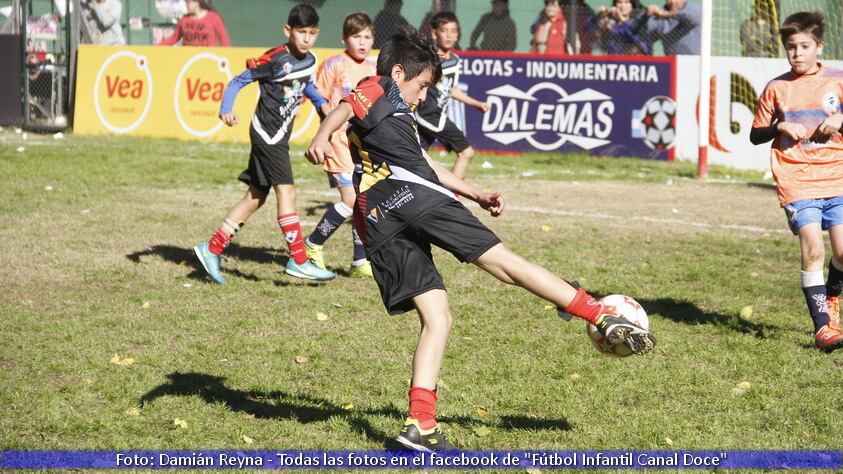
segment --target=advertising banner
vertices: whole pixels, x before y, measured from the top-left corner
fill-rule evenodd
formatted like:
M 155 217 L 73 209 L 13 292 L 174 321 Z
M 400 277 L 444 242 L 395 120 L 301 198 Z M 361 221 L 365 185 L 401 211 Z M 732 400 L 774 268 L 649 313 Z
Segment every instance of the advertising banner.
M 124 48 L 81 44 L 78 57 L 74 131 L 81 134 L 122 134 L 153 137 L 245 142 L 249 140 L 249 124 L 258 99 L 259 89 L 255 84 L 240 90 L 233 111 L 239 115 L 240 123 L 234 127 L 227 127 L 218 118 L 220 104 L 225 87 L 230 79 L 244 70 L 247 59 L 261 56 L 265 48 L 208 48 L 139 46 Z M 307 100 L 301 107 L 292 132 L 292 143 L 306 144 L 318 128 L 319 120 L 314 108 Z M 314 49 L 317 59 L 340 53 L 341 49 Z
M 675 141 L 675 58 L 621 57 L 555 57 L 515 54 L 464 53 L 459 84 L 470 95 L 491 105 L 486 114 L 454 102 L 449 113 L 476 149 L 509 152 L 536 151 L 577 151 L 600 155 L 615 155 L 670 159 Z M 241 90 L 234 107 L 241 123 L 229 129 L 218 120 L 220 99 L 229 80 L 244 69 L 246 60 L 264 53 L 260 48 L 172 48 L 145 46 L 120 48 L 82 44 L 79 54 L 74 131 L 81 134 L 116 134 L 221 141 L 248 142 L 248 125 L 258 98 L 258 87 L 250 86 Z M 319 120 L 310 102 L 301 105 L 291 137 L 293 143 L 305 145 L 318 128 Z M 342 52 L 338 49 L 313 49 L 318 60 Z
M 525 151 L 545 151 L 584 152 L 597 155 L 635 156 L 662 159 L 670 158 L 675 141 L 675 60 L 671 57 L 628 57 L 618 56 L 596 57 L 554 57 L 523 54 L 498 54 L 467 52 L 460 54 L 462 61 L 460 85 L 470 96 L 488 103 L 490 107 L 486 114 L 463 106 L 454 108 L 452 116 L 465 131 L 470 143 L 477 149 L 520 152 Z

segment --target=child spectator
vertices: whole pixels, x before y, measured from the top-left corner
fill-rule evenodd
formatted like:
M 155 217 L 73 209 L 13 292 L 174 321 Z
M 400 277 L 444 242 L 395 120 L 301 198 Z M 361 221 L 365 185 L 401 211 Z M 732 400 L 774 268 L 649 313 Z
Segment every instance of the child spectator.
M 416 118 L 420 127 L 419 135 L 422 148 L 427 151 L 436 139 L 449 150 L 457 154 L 452 172 L 460 178 L 465 176 L 469 164 L 475 153 L 463 133 L 446 114 L 452 98 L 485 113 L 489 107 L 487 103 L 476 100 L 466 94 L 459 88 L 460 59 L 453 51 L 460 35 L 460 27 L 456 15 L 449 11 L 443 11 L 431 16 L 430 27 L 441 63 L 442 77 L 418 107 Z
M 207 47 L 220 46 L 229 47 L 230 43 L 228 34 L 222 18 L 212 7 L 209 0 L 187 0 L 187 14 L 179 20 L 173 33 L 161 41 L 158 45 L 173 45 L 180 41 L 182 46 L 203 46 Z
M 771 151 L 771 167 L 777 186 L 779 202 L 784 209 L 791 231 L 799 237 L 801 252 L 801 272 L 802 288 L 814 326 L 814 341 L 817 348 L 830 352 L 843 346 L 839 308 L 839 299 L 843 285 L 843 136 L 840 131 L 843 126 L 843 71 L 826 66 L 817 60 L 824 47 L 824 18 L 821 12 L 799 12 L 788 17 L 780 29 L 782 42 L 786 50 L 791 70 L 769 82 L 760 97 L 749 139 L 756 145 L 773 140 Z M 832 250 L 827 281 L 822 277 L 825 253 L 823 230 L 828 230 Z
M 455 255 L 460 261 L 473 263 L 503 282 L 522 287 L 571 314 L 593 323 L 612 344 L 624 343 L 641 355 L 653 349 L 655 340 L 652 334 L 621 317 L 610 307 L 605 307 L 581 289 L 576 289 L 555 275 L 506 249 L 495 234 L 485 226 L 455 198 L 454 191 L 474 201 L 495 217 L 503 211 L 504 203 L 499 193 L 482 192 L 434 162 L 419 146 L 412 110 L 425 96 L 440 74 L 439 58 L 428 36 L 406 32 L 393 37 L 380 52 L 377 65 L 378 76 L 366 79 L 326 117 L 308 149 L 307 156 L 313 163 L 320 163 L 334 152 L 328 141 L 331 134 L 350 119 L 349 140 L 354 161 L 362 165 L 354 220 L 363 238 L 385 306 L 392 315 L 416 309 L 422 326 L 412 365 L 411 387 L 409 391 L 409 414 L 397 439 L 403 446 L 420 451 L 454 450 L 436 423 L 436 385 L 452 323 L 445 285 L 432 259 L 431 246 L 435 245 Z
M 532 31 L 533 35 L 531 43 L 531 53 L 548 54 L 563 55 L 568 53 L 566 46 L 567 38 L 567 25 L 565 16 L 558 0 L 545 0 L 545 6 L 539 16 L 537 23 L 533 26 Z
M 317 267 L 308 260 L 303 240 L 300 221 L 295 209 L 296 196 L 289 153 L 288 138 L 294 120 L 305 94 L 318 109 L 325 105 L 325 99 L 317 92 L 313 79 L 317 61 L 309 49 L 317 42 L 319 16 L 312 6 L 301 4 L 292 8 L 283 32 L 289 39 L 287 43 L 270 50 L 260 57 L 247 61 L 247 69 L 230 81 L 224 93 L 220 110 L 220 118 L 228 127 L 238 123 L 238 115 L 231 110 L 239 89 L 257 80 L 260 87 L 260 96 L 250 127 L 251 152 L 248 166 L 238 178 L 249 186 L 246 194 L 231 210 L 209 240 L 194 247 L 194 251 L 208 274 L 216 283 L 225 284 L 220 270 L 220 256 L 251 215 L 264 204 L 270 190 L 274 190 L 276 196 L 278 224 L 281 229 L 290 254 L 285 270 L 287 274 L 297 277 L 322 281 L 333 279 L 335 274 Z
M 375 61 L 368 56 L 373 44 L 372 20 L 366 13 L 352 13 L 345 18 L 342 39 L 346 50 L 341 54 L 330 57 L 322 63 L 317 74 L 316 86 L 318 90 L 329 102 L 330 109 L 336 108 L 342 98 L 348 95 L 357 83 L 365 77 L 375 75 Z M 341 200 L 329 208 L 322 217 L 314 230 L 305 242 L 308 257 L 310 261 L 322 269 L 326 269 L 323 251 L 323 246 L 333 233 L 351 216 L 356 194 L 353 187 L 352 178 L 354 168 L 344 127 L 332 135 L 333 156 L 323 162 L 323 167 L 328 175 L 331 186 L 338 189 Z M 371 266 L 365 257 L 365 250 L 362 242 L 352 226 L 353 252 L 350 275 L 355 276 L 372 276 Z

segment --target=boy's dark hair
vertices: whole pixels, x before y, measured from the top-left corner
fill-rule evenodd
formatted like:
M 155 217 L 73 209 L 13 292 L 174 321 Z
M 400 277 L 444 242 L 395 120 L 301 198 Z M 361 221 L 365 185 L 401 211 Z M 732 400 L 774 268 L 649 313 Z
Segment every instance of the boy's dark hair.
M 291 28 L 297 28 L 318 27 L 319 20 L 319 16 L 315 9 L 311 6 L 306 4 L 298 4 L 292 8 L 288 16 L 287 25 Z
M 822 12 L 816 11 L 814 12 L 797 12 L 787 17 L 779 31 L 781 36 L 782 43 L 786 45 L 789 38 L 794 35 L 800 33 L 810 34 L 815 39 L 818 44 L 823 42 L 825 23 L 825 19 Z
M 403 67 L 408 80 L 416 77 L 426 70 L 430 70 L 433 74 L 433 84 L 438 83 L 441 77 L 441 66 L 439 57 L 433 44 L 432 39 L 429 35 L 420 35 L 413 27 L 403 27 L 386 42 L 381 49 L 377 60 L 376 71 L 379 76 L 390 76 L 393 67 L 398 64 Z
M 350 13 L 344 20 L 342 37 L 345 38 L 356 34 L 368 28 L 369 29 L 374 30 L 371 18 L 364 12 Z
M 441 25 L 449 23 L 456 23 L 459 27 L 459 22 L 456 16 L 453 12 L 447 11 L 442 11 L 437 13 L 432 16 L 429 22 L 431 28 L 435 30 L 438 29 Z

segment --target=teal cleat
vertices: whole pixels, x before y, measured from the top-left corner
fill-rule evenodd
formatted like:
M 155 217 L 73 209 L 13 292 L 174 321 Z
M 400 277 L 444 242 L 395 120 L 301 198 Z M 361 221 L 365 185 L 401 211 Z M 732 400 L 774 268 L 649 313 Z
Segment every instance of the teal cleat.
M 336 274 L 330 271 L 320 268 L 309 260 L 304 262 L 303 264 L 296 264 L 292 258 L 288 260 L 285 271 L 289 275 L 300 278 L 321 281 L 328 281 L 335 278 Z
M 193 248 L 196 255 L 207 273 L 213 281 L 221 285 L 225 283 L 225 281 L 220 271 L 220 257 L 210 252 L 209 247 L 207 242 L 204 242 L 197 245 Z

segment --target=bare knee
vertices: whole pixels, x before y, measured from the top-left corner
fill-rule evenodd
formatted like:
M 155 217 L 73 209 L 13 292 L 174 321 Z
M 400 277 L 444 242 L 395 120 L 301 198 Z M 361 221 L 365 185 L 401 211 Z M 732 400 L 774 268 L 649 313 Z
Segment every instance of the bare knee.
M 823 243 L 821 242 L 814 242 L 810 243 L 803 248 L 803 264 L 808 268 L 815 268 L 824 264 L 825 255 Z
M 465 160 L 469 160 L 470 161 L 475 155 L 476 154 L 474 148 L 469 146 L 469 147 L 462 151 L 463 152 L 458 153 L 458 157 Z

